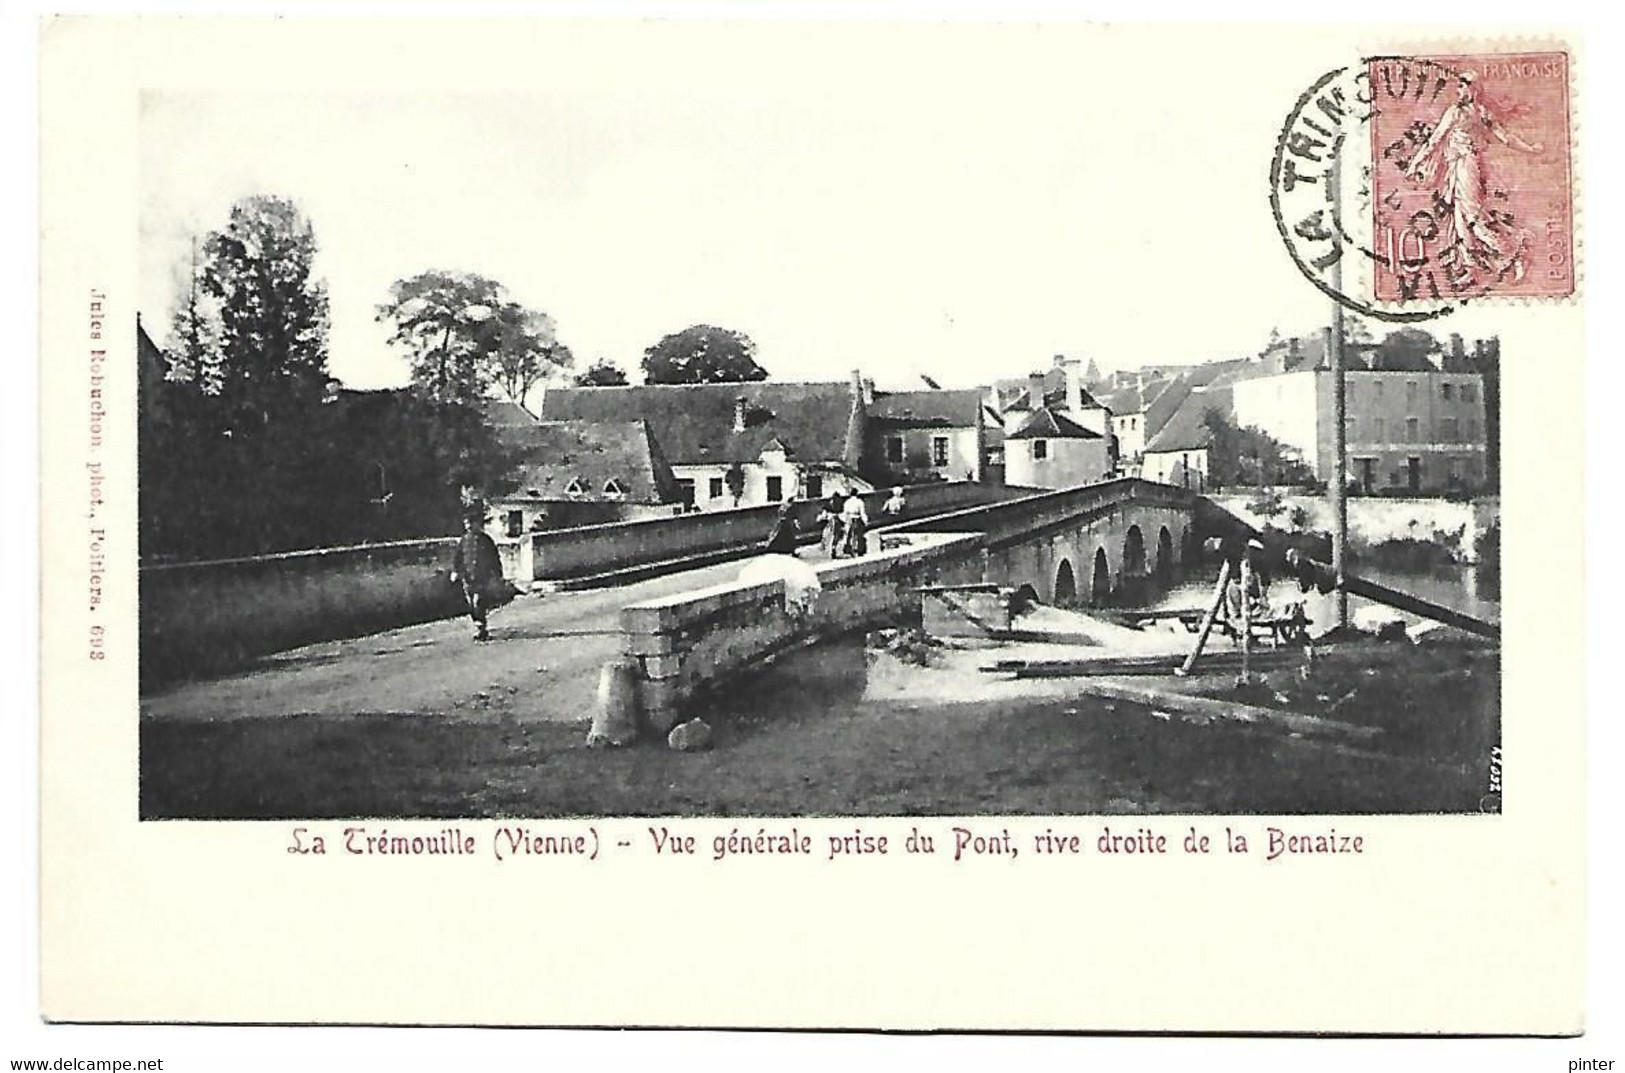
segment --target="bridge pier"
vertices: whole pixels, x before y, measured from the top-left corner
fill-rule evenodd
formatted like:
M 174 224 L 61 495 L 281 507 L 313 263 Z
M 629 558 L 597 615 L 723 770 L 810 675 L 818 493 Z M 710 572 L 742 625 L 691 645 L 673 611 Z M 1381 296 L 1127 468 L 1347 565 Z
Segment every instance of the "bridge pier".
M 882 623 L 900 621 L 919 608 L 919 585 L 990 582 L 1016 590 L 1029 589 L 1036 599 L 1055 605 L 1081 601 L 1099 607 L 1150 577 L 1146 533 L 1155 534 L 1156 569 L 1169 571 L 1186 556 L 1174 553 L 1194 543 L 1195 496 L 1178 488 L 1127 478 L 993 503 L 887 527 L 887 536 L 909 539 L 908 546 L 817 566 L 823 590 L 806 613 L 793 613 L 785 608 L 782 582 L 724 585 L 625 608 L 622 613 L 623 651 L 635 660 L 639 705 L 650 727 L 662 733 L 677 723 L 688 700 L 779 652 Z

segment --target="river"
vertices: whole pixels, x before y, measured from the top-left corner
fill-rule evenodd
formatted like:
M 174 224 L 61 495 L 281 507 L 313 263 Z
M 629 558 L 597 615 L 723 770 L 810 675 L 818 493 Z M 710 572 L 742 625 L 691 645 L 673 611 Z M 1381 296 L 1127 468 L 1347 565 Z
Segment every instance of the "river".
M 1475 566 L 1455 565 L 1422 571 L 1401 570 L 1362 563 L 1351 569 L 1357 576 L 1496 624 L 1500 619 L 1500 594 L 1498 574 Z M 1311 633 L 1318 634 L 1331 625 L 1335 618 L 1334 595 L 1315 592 L 1300 593 L 1293 579 L 1278 576 L 1270 587 L 1271 604 L 1278 607 L 1289 601 L 1302 600 L 1311 623 Z M 1216 564 L 1210 572 L 1188 576 L 1163 594 L 1147 602 L 1157 609 L 1207 607 L 1217 572 Z M 1349 604 L 1351 621 L 1360 609 L 1376 605 L 1371 601 L 1350 595 Z M 1411 625 L 1422 620 L 1418 615 L 1395 611 Z

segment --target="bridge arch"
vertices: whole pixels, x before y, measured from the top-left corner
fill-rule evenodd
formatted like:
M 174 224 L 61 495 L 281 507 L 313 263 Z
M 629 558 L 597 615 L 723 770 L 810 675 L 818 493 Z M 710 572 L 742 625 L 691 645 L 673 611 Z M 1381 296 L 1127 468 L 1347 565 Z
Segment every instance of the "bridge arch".
M 1038 592 L 1031 583 L 1024 583 L 1017 588 L 1014 595 L 1012 610 L 1018 614 L 1040 603 Z
M 1103 604 L 1109 599 L 1111 591 L 1111 581 L 1109 563 L 1106 551 L 1103 547 L 1097 547 L 1093 561 L 1090 594 L 1090 603 L 1097 606 Z
M 1070 560 L 1063 558 L 1060 562 L 1056 575 L 1054 589 L 1054 602 L 1056 606 L 1064 607 L 1074 605 L 1077 601 L 1077 587 L 1073 569 Z
M 1154 570 L 1159 583 L 1166 585 L 1173 576 L 1175 566 L 1173 540 L 1169 528 L 1165 525 L 1159 528 Z
M 1143 533 L 1139 525 L 1130 525 L 1125 536 L 1121 574 L 1124 580 L 1140 576 L 1146 573 L 1146 551 Z

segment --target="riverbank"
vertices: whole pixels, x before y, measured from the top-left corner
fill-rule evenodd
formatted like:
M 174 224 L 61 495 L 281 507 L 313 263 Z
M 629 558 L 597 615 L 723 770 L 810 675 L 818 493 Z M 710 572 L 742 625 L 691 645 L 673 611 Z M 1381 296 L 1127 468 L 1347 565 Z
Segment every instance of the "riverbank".
M 1444 565 L 1476 565 L 1499 568 L 1500 504 L 1498 496 L 1463 500 L 1429 497 L 1352 496 L 1348 500 L 1348 548 L 1351 560 L 1397 569 L 1424 569 Z M 1214 503 L 1252 528 L 1277 534 L 1277 543 L 1325 545 L 1328 556 L 1333 519 L 1330 500 L 1322 495 L 1286 494 L 1267 489 L 1210 496 Z
M 1378 647 L 1367 660 L 1329 659 L 1299 685 L 1268 678 L 1290 706 L 1381 727 L 1376 740 L 1360 747 L 1274 728 L 1190 719 L 1149 705 L 1089 697 L 1076 681 L 1014 682 L 978 670 L 995 658 L 990 649 L 946 649 L 926 666 L 850 642 L 801 651 L 735 683 L 704 710 L 715 732 L 711 751 L 679 754 L 653 739 L 619 751 L 586 748 L 586 724 L 525 722 L 504 714 L 312 715 L 185 724 L 144 721 L 141 730 L 142 818 L 710 816 L 1012 815 L 1205 813 L 1336 814 L 1478 811 L 1499 714 L 1494 672 L 1478 657 L 1402 644 Z M 1232 674 L 1189 680 L 1190 688 L 1218 697 L 1233 688 Z

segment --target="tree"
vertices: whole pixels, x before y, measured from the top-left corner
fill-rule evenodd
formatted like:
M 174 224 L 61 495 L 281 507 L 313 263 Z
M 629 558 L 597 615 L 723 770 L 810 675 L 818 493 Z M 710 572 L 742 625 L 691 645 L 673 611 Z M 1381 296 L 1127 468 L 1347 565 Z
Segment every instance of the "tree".
M 648 384 L 680 384 L 761 381 L 767 379 L 769 373 L 754 361 L 755 345 L 744 333 L 708 325 L 695 325 L 677 333 L 669 334 L 645 350 L 642 364 Z
M 568 347 L 558 340 L 555 322 L 547 313 L 527 309 L 514 302 L 506 302 L 498 310 L 495 320 L 497 337 L 492 376 L 496 384 L 509 399 L 522 405 L 533 387 L 556 372 L 573 364 L 573 356 Z
M 227 422 L 235 432 L 274 421 L 276 416 L 320 397 L 327 378 L 328 301 L 325 284 L 312 277 L 316 247 L 312 225 L 289 199 L 258 195 L 236 202 L 225 229 L 209 234 L 203 245 L 204 260 L 199 281 L 203 292 L 218 308 L 218 349 L 212 361 L 202 359 L 200 384 L 207 393 L 217 380 L 210 365 L 218 365 L 218 393 L 225 404 Z
M 1218 408 L 1209 408 L 1204 412 L 1203 423 L 1209 434 L 1208 469 L 1213 480 L 1222 486 L 1303 485 L 1314 481 L 1313 472 L 1294 449 L 1276 440 L 1266 432 L 1253 426 L 1238 426 Z
M 395 325 L 389 342 L 407 351 L 414 388 L 429 401 L 474 406 L 494 390 L 521 404 L 535 384 L 572 362 L 570 351 L 558 338 L 555 322 L 549 315 L 514 302 L 500 283 L 476 274 L 431 270 L 391 284 L 389 301 L 377 307 L 377 320 Z
M 391 284 L 389 301 L 378 307 L 377 320 L 395 325 L 389 342 L 407 351 L 414 388 L 431 402 L 473 405 L 494 385 L 494 356 L 503 336 L 503 322 L 498 313 L 507 303 L 501 284 L 482 276 L 431 270 Z
M 291 200 L 259 195 L 233 204 L 225 226 L 194 243 L 184 271 L 185 286 L 172 321 L 164 376 L 150 385 L 149 395 L 172 419 L 170 432 L 143 428 L 143 449 L 155 464 L 143 467 L 142 499 L 156 514 L 143 520 L 155 554 L 223 555 L 253 553 L 312 542 L 325 532 L 324 504 L 333 491 L 331 428 L 320 405 L 327 382 L 328 299 L 325 286 L 314 274 L 314 229 Z
M 607 359 L 600 357 L 590 366 L 575 377 L 574 382 L 577 386 L 590 387 L 624 386 L 628 384 L 627 374 L 617 365 Z
M 1442 351 L 1441 344 L 1430 332 L 1415 328 L 1402 328 L 1386 335 L 1377 348 L 1375 368 L 1390 371 L 1426 371 L 1434 368 L 1430 357 Z

